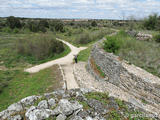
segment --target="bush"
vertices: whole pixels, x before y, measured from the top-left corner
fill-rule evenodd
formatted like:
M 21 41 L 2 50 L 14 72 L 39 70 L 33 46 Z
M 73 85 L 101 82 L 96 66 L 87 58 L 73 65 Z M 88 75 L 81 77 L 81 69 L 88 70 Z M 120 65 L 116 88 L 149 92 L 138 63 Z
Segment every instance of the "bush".
M 7 18 L 7 25 L 12 29 L 17 28 L 21 28 L 22 26 L 19 19 L 14 17 L 15 16 L 11 16 Z
M 55 30 L 60 32 L 64 32 L 64 26 L 62 22 L 58 22 L 55 26 Z
M 92 41 L 89 33 L 85 33 L 81 34 L 77 40 L 77 43 L 80 44 L 86 44 Z
M 91 24 L 91 26 L 96 27 L 97 26 L 97 22 L 95 21 L 94 20 Z
M 118 41 L 118 39 L 114 36 L 110 36 L 112 37 L 107 37 L 107 39 L 108 40 L 104 41 L 104 50 L 108 52 L 111 52 L 116 53 L 120 48 L 120 41 Z
M 156 42 L 160 43 L 160 34 L 159 34 L 155 36 L 154 37 L 154 38 Z
M 39 23 L 35 21 L 30 21 L 28 24 L 29 30 L 33 32 L 38 32 L 39 30 Z
M 100 31 L 96 31 L 89 33 L 88 32 L 84 33 L 85 32 L 82 33 L 76 38 L 75 43 L 80 44 L 87 44 L 94 41 L 102 39 L 107 33 L 108 35 L 108 31 L 102 30 L 104 31 L 98 30 Z
M 18 54 L 20 54 L 24 56 L 29 56 L 35 59 L 36 60 L 42 60 L 47 58 L 52 57 L 56 54 L 58 54 L 64 51 L 64 46 L 62 42 L 58 41 L 54 38 L 53 38 L 50 36 L 44 35 L 40 35 L 42 36 L 30 37 L 32 38 L 18 40 L 17 45 L 17 50 Z
M 18 33 L 19 31 L 19 29 L 15 28 L 13 31 L 13 33 Z
M 6 28 L 2 28 L 2 32 L 11 33 L 13 31 L 8 27 L 4 27 Z
M 156 14 L 152 15 L 150 15 L 149 18 L 144 21 L 144 27 L 149 30 L 155 30 L 157 25 L 158 25 L 158 15 Z
M 47 28 L 49 28 L 49 24 L 47 20 L 40 20 L 39 25 L 40 26 Z

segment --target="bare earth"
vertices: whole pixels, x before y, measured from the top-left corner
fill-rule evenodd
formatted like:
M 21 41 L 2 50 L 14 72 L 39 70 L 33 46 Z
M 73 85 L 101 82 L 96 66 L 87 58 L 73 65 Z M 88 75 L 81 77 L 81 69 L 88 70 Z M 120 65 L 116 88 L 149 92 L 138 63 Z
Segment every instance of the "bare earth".
M 88 47 L 82 47 L 78 48 L 63 40 L 59 39 L 56 39 L 61 41 L 62 41 L 62 42 L 70 47 L 71 51 L 68 55 L 62 58 L 61 58 L 51 61 L 38 65 L 34 66 L 35 67 L 28 68 L 24 70 L 25 72 L 34 73 L 39 72 L 39 71 L 50 67 L 56 64 L 57 64 L 61 65 L 64 71 L 66 83 L 67 83 L 67 89 L 70 89 L 79 88 L 78 85 L 75 80 L 73 73 L 73 65 L 74 67 L 73 63 L 74 55 L 76 55 L 82 50 L 86 49 Z

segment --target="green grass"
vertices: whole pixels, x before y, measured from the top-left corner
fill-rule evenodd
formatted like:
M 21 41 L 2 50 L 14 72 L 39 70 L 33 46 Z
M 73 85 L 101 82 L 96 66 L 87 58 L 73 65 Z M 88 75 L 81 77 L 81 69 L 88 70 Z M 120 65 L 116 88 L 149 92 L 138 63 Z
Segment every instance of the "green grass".
M 71 51 L 71 50 L 67 45 L 63 45 L 65 46 L 65 50 L 61 53 L 60 54 L 56 54 L 52 57 L 50 57 L 46 59 L 37 61 L 33 58 L 33 59 L 30 57 L 29 56 L 26 60 L 31 64 L 39 64 L 47 62 L 53 60 L 64 57 L 64 56 L 68 55 Z
M 101 77 L 105 78 L 106 76 L 104 72 L 102 70 L 97 64 L 96 66 L 99 72 Z
M 38 95 L 46 92 L 50 92 L 52 91 L 59 86 L 59 81 L 57 81 L 57 73 L 55 72 L 57 68 L 53 67 L 55 68 L 50 68 L 46 69 L 34 74 L 30 74 L 20 71 L 16 71 L 16 74 L 15 74 L 13 79 L 9 82 L 8 86 L 3 89 L 2 93 L 0 93 L 0 110 L 1 112 L 4 108 L 5 109 L 11 104 L 18 101 L 23 98 L 32 95 Z
M 65 45 L 65 49 L 63 53 L 57 54 L 52 57 L 46 58 L 47 59 L 37 61 L 33 58 L 28 56 L 24 56 L 17 54 L 15 47 L 17 40 L 23 38 L 21 39 L 26 38 L 29 36 L 37 36 L 41 35 L 39 33 L 25 34 L 11 34 L 11 35 L 4 33 L 0 33 L 1 34 L 0 43 L 0 63 L 1 61 L 5 62 L 2 64 L 7 67 L 19 67 L 17 66 L 25 67 L 26 65 L 26 63 L 34 64 L 38 64 L 43 63 L 48 61 L 57 59 L 65 56 L 69 53 L 70 53 L 71 50 L 70 49 L 67 45 Z M 54 35 L 48 34 L 49 36 L 53 36 Z
M 0 67 L 5 68 L 5 70 L 0 70 L 0 111 L 4 110 L 5 109 L 11 104 L 18 101 L 23 98 L 27 96 L 38 94 L 42 94 L 43 93 L 52 91 L 60 87 L 59 82 L 61 78 L 60 73 L 56 70 L 58 69 L 52 67 L 48 69 L 43 70 L 38 73 L 34 74 L 31 74 L 23 72 L 24 68 L 26 68 L 29 66 L 31 66 L 30 63 L 35 64 L 37 64 L 56 59 L 67 55 L 71 51 L 69 47 L 65 45 L 65 49 L 63 53 L 58 54 L 53 57 L 44 60 L 38 61 L 32 61 L 29 57 L 25 56 L 18 55 L 16 52 L 15 47 L 16 41 L 21 38 L 25 38 L 29 36 L 39 36 L 40 33 L 22 34 L 14 34 L 2 33 L 0 32 L 1 37 L 0 38 Z
M 94 43 L 98 40 L 102 39 L 105 35 L 111 34 L 113 31 L 112 29 L 106 28 L 97 28 L 99 27 L 89 29 L 87 28 L 78 28 L 66 27 L 67 29 L 68 30 L 64 33 L 56 33 L 57 37 L 65 40 L 77 47 L 84 46 L 88 46 Z M 84 34 L 86 33 L 89 33 L 90 38 L 91 36 L 91 41 L 89 43 L 85 44 L 80 44 L 77 42 L 80 37 Z
M 108 97 L 108 95 L 110 94 L 106 93 L 93 92 L 85 95 L 87 99 L 95 99 L 102 102 L 102 103 L 107 104 L 108 102 L 109 95 Z
M 159 55 L 160 47 L 160 43 L 156 43 L 154 40 L 149 42 L 150 41 L 145 41 L 135 40 L 137 39 L 128 35 L 122 31 L 117 34 L 118 35 L 112 36 L 112 37 L 118 41 L 120 41 L 117 43 L 120 43 L 120 48 L 117 50 L 116 55 L 120 56 L 120 58 L 124 59 L 130 62 L 130 63 L 140 67 L 155 75 L 160 77 L 160 53 Z
M 89 58 L 92 47 L 91 46 L 86 49 L 81 51 L 78 55 L 78 60 L 80 61 L 84 61 L 85 63 L 88 59 Z

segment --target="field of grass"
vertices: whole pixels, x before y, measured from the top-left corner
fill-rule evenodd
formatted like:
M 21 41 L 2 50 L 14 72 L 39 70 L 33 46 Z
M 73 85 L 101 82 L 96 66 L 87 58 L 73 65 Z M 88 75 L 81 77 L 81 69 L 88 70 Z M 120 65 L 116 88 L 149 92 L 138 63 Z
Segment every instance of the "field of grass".
M 0 111 L 7 108 L 8 106 L 9 105 L 13 103 L 18 101 L 23 98 L 32 95 L 37 95 L 48 92 L 51 92 L 57 88 L 63 87 L 62 86 L 60 83 L 62 79 L 62 77 L 59 70 L 57 65 L 56 65 L 52 67 L 41 71 L 37 73 L 33 74 L 26 73 L 21 71 L 13 71 L 16 72 L 16 73 L 13 78 L 9 83 L 8 86 L 4 88 L 2 92 L 0 94 Z
M 55 89 L 60 87 L 60 79 L 61 81 L 60 71 L 58 70 L 58 66 L 54 66 L 48 69 L 40 71 L 39 73 L 34 74 L 30 74 L 23 72 L 24 68 L 26 68 L 33 65 L 56 59 L 62 57 L 66 55 L 71 51 L 69 47 L 65 45 L 65 49 L 63 53 L 58 54 L 53 57 L 49 58 L 39 61 L 34 61 L 28 57 L 17 54 L 15 47 L 17 40 L 20 39 L 26 38 L 33 35 L 38 37 L 40 33 L 22 34 L 16 34 L 0 33 L 1 36 L 0 41 L 0 111 L 4 109 L 9 105 L 27 96 L 44 93 L 53 91 Z
M 128 61 L 132 64 L 133 64 L 142 68 L 155 75 L 160 77 L 160 53 L 159 55 L 160 47 L 160 43 L 155 42 L 154 40 L 149 42 L 150 41 L 141 41 L 137 40 L 133 37 L 127 35 L 125 32 L 122 31 L 117 34 L 117 35 L 110 37 L 112 38 L 114 42 L 112 42 L 112 46 L 116 44 L 118 44 L 119 47 L 116 53 L 115 54 Z
M 78 61 L 82 61 L 86 62 L 88 59 L 89 58 L 92 47 L 93 46 L 90 46 L 86 49 L 81 51 L 78 55 Z
M 86 28 L 80 28 L 76 29 L 78 28 L 67 27 L 67 31 L 64 33 L 56 33 L 57 37 L 65 40 L 78 47 L 83 46 L 88 46 L 94 43 L 98 40 L 102 39 L 105 35 L 111 34 L 113 31 L 112 29 L 106 28 L 101 28 L 95 27 L 90 29 Z M 79 43 L 79 39 L 84 35 L 87 34 L 88 34 L 90 38 L 90 41 L 84 44 Z M 87 37 L 83 40 L 86 41 L 88 40 L 88 37 Z

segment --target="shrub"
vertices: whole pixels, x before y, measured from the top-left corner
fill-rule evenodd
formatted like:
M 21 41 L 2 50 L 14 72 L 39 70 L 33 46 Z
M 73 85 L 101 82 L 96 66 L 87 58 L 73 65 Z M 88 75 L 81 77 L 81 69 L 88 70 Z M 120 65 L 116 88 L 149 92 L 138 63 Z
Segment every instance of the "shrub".
M 91 24 L 91 26 L 96 27 L 97 26 L 97 22 L 95 21 L 94 20 Z
M 155 36 L 154 37 L 154 38 L 156 42 L 160 43 L 160 34 L 159 34 Z
M 12 29 L 17 28 L 21 28 L 22 27 L 19 19 L 14 17 L 15 16 L 11 16 L 7 18 L 7 25 Z
M 19 31 L 19 29 L 15 28 L 13 31 L 13 33 L 18 33 Z
M 77 40 L 77 43 L 80 44 L 86 44 L 92 41 L 89 33 L 85 33 L 81 34 Z
M 144 21 L 144 27 L 149 30 L 154 30 L 156 27 L 158 23 L 158 15 L 156 14 L 152 15 L 150 15 L 149 18 Z
M 35 21 L 30 21 L 28 24 L 28 26 L 30 30 L 30 31 L 34 32 L 38 32 L 39 30 L 39 23 Z
M 60 32 L 64 32 L 64 26 L 62 22 L 58 22 L 57 24 L 56 22 L 55 29 L 55 30 Z
M 40 26 L 44 27 L 49 28 L 49 24 L 47 20 L 40 20 L 39 25 Z
M 13 31 L 8 27 L 4 27 L 6 28 L 2 28 L 2 32 L 12 33 L 11 32 Z
M 64 46 L 62 42 L 58 41 L 54 38 L 53 38 L 50 36 L 44 35 L 40 35 L 42 36 L 30 37 L 32 38 L 18 40 L 17 45 L 17 50 L 18 54 L 20 54 L 24 56 L 29 56 L 37 60 L 42 60 L 47 58 L 52 57 L 56 54 L 58 54 L 64 51 Z
M 108 52 L 111 52 L 116 53 L 120 48 L 120 41 L 118 41 L 118 39 L 114 36 L 110 36 L 112 37 L 107 37 L 107 39 L 108 40 L 104 41 L 104 50 Z

